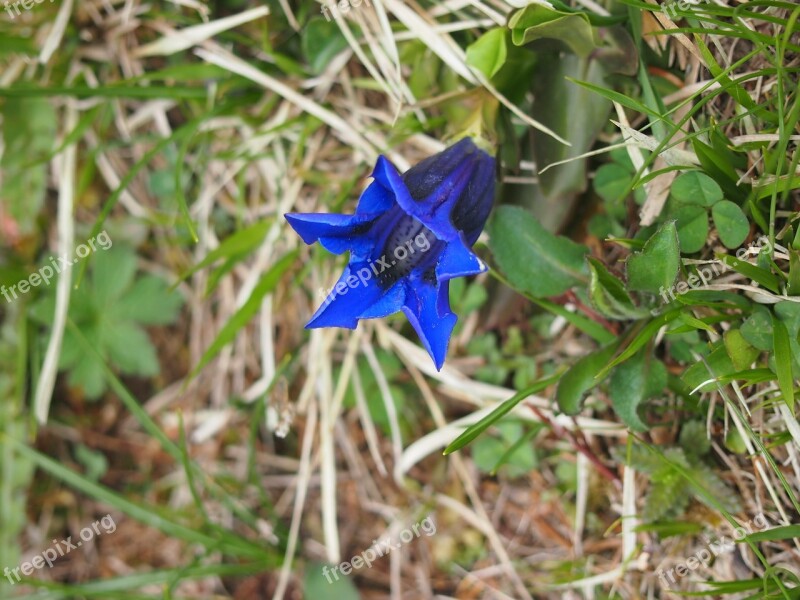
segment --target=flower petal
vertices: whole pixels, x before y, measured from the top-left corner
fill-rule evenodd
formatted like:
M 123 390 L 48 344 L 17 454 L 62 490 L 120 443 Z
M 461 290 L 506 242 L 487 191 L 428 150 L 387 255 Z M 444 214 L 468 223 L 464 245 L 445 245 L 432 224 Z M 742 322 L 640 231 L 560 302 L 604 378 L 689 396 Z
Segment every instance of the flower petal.
M 386 187 L 381 182 L 373 181 L 362 194 L 357 205 L 356 214 L 382 213 L 388 210 L 395 206 L 395 196 L 392 190 Z
M 433 232 L 437 238 L 450 242 L 457 237 L 459 231 L 464 231 L 468 245 L 472 245 L 480 234 L 491 209 L 494 196 L 494 159 L 485 152 L 477 148 L 469 137 L 464 139 L 440 153 L 422 161 L 401 176 L 393 165 L 383 156 L 379 157 L 372 175 L 386 190 L 391 190 L 397 203 L 406 213 L 415 217 Z
M 474 275 L 484 272 L 488 270 L 486 265 L 466 246 L 463 234 L 460 234 L 459 237 L 447 244 L 438 262 L 436 269 L 436 276 L 439 281 L 449 280 L 458 277 Z
M 363 243 L 368 239 L 360 235 L 366 231 L 378 215 L 370 214 L 351 215 L 332 213 L 286 213 L 285 217 L 289 223 L 301 237 L 306 244 L 312 244 L 319 241 L 323 247 L 335 254 L 341 254 L 349 249 L 359 255 L 363 255 L 371 250 L 371 244 Z
M 433 360 L 437 370 L 441 370 L 445 360 L 450 337 L 457 320 L 457 316 L 451 312 L 449 304 L 449 281 L 445 281 L 434 284 L 428 281 L 422 276 L 416 281 L 407 283 L 407 293 L 406 304 L 401 308 L 419 336 L 424 346 Z
M 322 305 L 315 313 L 307 324 L 306 329 L 326 327 L 341 327 L 353 329 L 357 326 L 358 320 L 364 312 L 381 300 L 385 293 L 379 286 L 376 277 L 365 275 L 372 272 L 366 262 L 348 265 Z
M 404 283 L 399 281 L 387 290 L 381 298 L 359 315 L 359 319 L 368 318 L 382 318 L 393 314 L 401 310 L 406 300 L 407 295 Z

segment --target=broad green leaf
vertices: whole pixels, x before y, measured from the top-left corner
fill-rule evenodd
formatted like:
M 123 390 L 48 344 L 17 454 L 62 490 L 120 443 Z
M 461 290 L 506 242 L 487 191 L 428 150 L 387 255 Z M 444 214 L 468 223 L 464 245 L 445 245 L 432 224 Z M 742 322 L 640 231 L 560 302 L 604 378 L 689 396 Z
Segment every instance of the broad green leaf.
M 699 160 L 704 171 L 718 183 L 726 197 L 739 201 L 743 201 L 747 199 L 747 192 L 737 185 L 739 177 L 735 169 L 731 166 L 726 156 L 695 138 L 692 141 L 692 147 Z
M 681 252 L 687 254 L 696 252 L 700 250 L 704 247 L 709 231 L 708 215 L 706 209 L 701 206 L 691 205 L 685 205 L 678 208 L 674 213 Z
M 498 406 L 489 414 L 476 423 L 470 426 L 445 448 L 444 454 L 447 455 L 460 449 L 467 445 L 487 429 L 499 421 L 512 410 L 521 401 L 532 394 L 538 393 L 550 385 L 558 381 L 562 374 L 558 373 L 538 381 L 527 388 L 519 392 Z
M 737 371 L 743 371 L 749 369 L 760 353 L 758 349 L 749 344 L 739 329 L 731 329 L 723 334 L 724 345 L 729 356 L 734 366 Z
M 670 221 L 661 226 L 658 230 L 647 242 L 642 251 L 628 256 L 627 263 L 628 289 L 655 294 L 659 294 L 662 290 L 671 288 L 677 276 L 680 264 L 680 256 L 676 226 L 674 221 Z
M 794 412 L 794 382 L 792 370 L 792 350 L 790 344 L 788 331 L 785 324 L 774 315 L 772 319 L 773 331 L 773 346 L 776 370 L 780 390 L 785 401 L 792 413 Z
M 618 346 L 616 341 L 602 348 L 588 354 L 577 361 L 560 379 L 556 392 L 556 400 L 561 410 L 568 415 L 574 415 L 580 412 L 585 395 L 600 383 L 595 377 L 598 372 L 613 356 Z
M 704 360 L 696 362 L 687 369 L 681 377 L 691 391 L 703 384 L 705 384 L 698 390 L 703 392 L 717 390 L 717 384 L 714 380 L 725 376 L 735 372 L 736 370 L 722 342 L 721 341 L 716 344 L 714 349 L 706 356 Z
M 245 326 L 260 309 L 264 296 L 273 291 L 279 282 L 281 277 L 297 258 L 298 250 L 293 250 L 285 255 L 271 267 L 256 286 L 246 302 L 225 324 L 217 337 L 203 355 L 197 365 L 193 368 L 187 381 L 191 379 L 206 365 L 211 361 L 224 346 L 233 341 L 241 328 Z
M 537 297 L 558 296 L 577 284 L 585 283 L 584 258 L 589 249 L 562 236 L 556 236 L 548 231 L 524 209 L 513 206 L 500 206 L 489 224 L 490 246 L 500 268 L 514 287 Z
M 615 412 L 632 431 L 646 431 L 650 427 L 642 421 L 638 413 L 639 405 L 648 398 L 660 393 L 667 382 L 667 374 L 665 366 L 648 352 L 640 352 L 633 357 L 616 368 L 612 373 L 609 384 L 609 395 Z
M 570 53 L 543 52 L 536 54 L 542 66 L 535 71 L 529 91 L 533 96 L 532 114 L 571 144 L 567 145 L 551 136 L 533 136 L 534 159 L 540 170 L 538 177 L 539 189 L 547 200 L 547 223 L 560 223 L 567 219 L 574 202 L 581 202 L 577 198 L 583 194 L 589 181 L 587 174 L 587 160 L 583 155 L 595 146 L 597 136 L 604 126 L 612 109 L 611 102 L 571 82 L 570 77 L 579 77 L 598 84 L 604 82 L 608 74 L 599 62 L 589 58 L 585 59 Z
M 681 203 L 699 205 L 705 207 L 711 207 L 716 203 L 723 199 L 723 192 L 719 185 L 710 176 L 698 171 L 689 171 L 678 176 L 672 184 L 670 191 L 675 200 Z
M 769 310 L 760 305 L 755 305 L 751 316 L 744 321 L 740 329 L 741 334 L 747 342 L 759 350 L 764 351 L 771 351 L 773 348 L 773 339 L 772 320 Z
M 723 200 L 716 203 L 712 208 L 712 216 L 719 235 L 720 239 L 727 248 L 735 248 L 741 245 L 747 237 L 750 227 L 749 221 L 739 206 L 734 203 L 727 200 Z
M 183 298 L 180 293 L 170 288 L 165 280 L 155 276 L 145 276 L 134 282 L 133 286 L 110 308 L 110 313 L 120 319 L 127 319 L 145 325 L 165 325 L 174 322 L 183 303 Z
M 137 268 L 137 256 L 133 249 L 126 245 L 119 244 L 115 247 L 111 247 L 107 250 L 97 252 L 94 256 L 94 264 L 92 268 L 92 286 L 94 301 L 98 307 L 106 308 L 116 301 L 131 284 L 134 278 Z
M 100 360 L 93 357 L 86 357 L 70 369 L 67 381 L 70 387 L 82 390 L 86 397 L 91 400 L 98 400 L 106 389 L 104 368 Z
M 789 301 L 781 301 L 774 305 L 774 311 L 786 325 L 789 333 L 790 338 L 797 339 L 800 332 L 800 303 Z
M 586 15 L 579 13 L 570 13 L 558 11 L 541 4 L 531 4 L 513 14 L 509 21 L 508 25 L 512 32 L 512 40 L 515 45 L 521 46 L 542 38 L 554 39 L 563 42 L 576 54 L 582 57 L 586 57 L 597 47 L 592 27 Z
M 476 41 L 467 47 L 466 54 L 466 59 L 467 63 L 481 71 L 487 78 L 491 78 L 502 68 L 506 61 L 507 55 L 507 29 L 498 27 L 490 30 L 484 34 Z
M 109 359 L 124 373 L 139 376 L 153 376 L 159 374 L 160 366 L 157 354 L 146 332 L 131 322 L 113 322 L 108 331 L 104 332 L 104 340 Z
M 624 167 L 615 163 L 606 163 L 599 167 L 596 172 L 593 182 L 593 186 L 597 194 L 607 203 L 613 203 L 623 199 L 633 178 L 632 173 Z

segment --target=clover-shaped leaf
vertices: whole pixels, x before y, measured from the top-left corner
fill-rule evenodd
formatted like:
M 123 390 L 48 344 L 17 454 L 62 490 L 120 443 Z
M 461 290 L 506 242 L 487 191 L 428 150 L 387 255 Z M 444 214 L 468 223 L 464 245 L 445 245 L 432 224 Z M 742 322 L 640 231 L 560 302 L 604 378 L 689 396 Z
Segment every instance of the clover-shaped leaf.
M 88 275 L 80 286 L 72 291 L 68 318 L 76 327 L 66 327 L 59 364 L 60 369 L 69 371 L 68 385 L 80 388 L 88 399 L 98 399 L 106 390 L 104 363 L 122 374 L 146 377 L 156 376 L 160 370 L 157 354 L 143 326 L 169 324 L 174 321 L 182 304 L 181 295 L 170 291 L 167 282 L 153 274 L 137 278 L 137 258 L 133 248 L 117 243 L 112 248 L 95 253 Z M 31 309 L 31 316 L 41 323 L 50 325 L 55 306 L 54 288 L 50 288 L 46 296 L 37 301 Z M 87 344 L 96 350 L 97 354 L 85 352 Z

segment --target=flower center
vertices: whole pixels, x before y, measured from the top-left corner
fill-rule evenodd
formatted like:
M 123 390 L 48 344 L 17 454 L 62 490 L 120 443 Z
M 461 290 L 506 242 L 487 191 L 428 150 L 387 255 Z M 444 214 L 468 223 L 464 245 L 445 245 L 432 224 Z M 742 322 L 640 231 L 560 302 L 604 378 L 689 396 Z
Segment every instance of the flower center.
M 380 285 L 383 289 L 387 289 L 402 278 L 408 276 L 415 268 L 424 268 L 430 265 L 440 252 L 444 243 L 437 239 L 431 230 L 414 217 L 403 213 L 395 223 L 385 241 L 382 254 L 377 260 L 379 272 L 377 277 Z

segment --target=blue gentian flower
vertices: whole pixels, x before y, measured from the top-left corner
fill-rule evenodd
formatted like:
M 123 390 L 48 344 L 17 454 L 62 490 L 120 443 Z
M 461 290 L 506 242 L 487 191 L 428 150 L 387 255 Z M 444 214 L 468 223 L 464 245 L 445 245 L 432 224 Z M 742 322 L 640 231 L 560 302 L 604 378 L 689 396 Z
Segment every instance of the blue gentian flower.
M 483 229 L 493 203 L 495 159 L 476 147 L 471 139 L 465 138 L 442 152 L 422 161 L 401 175 L 385 156 L 379 157 L 372 175 L 374 180 L 361 195 L 355 214 L 289 213 L 285 218 L 308 245 L 317 242 L 335 254 L 350 251 L 349 264 L 323 304 L 312 317 L 305 328 L 340 327 L 354 329 L 360 319 L 384 317 L 403 310 L 439 370 L 443 366 L 450 337 L 457 320 L 449 305 L 449 280 L 484 272 L 486 267 L 471 249 Z

